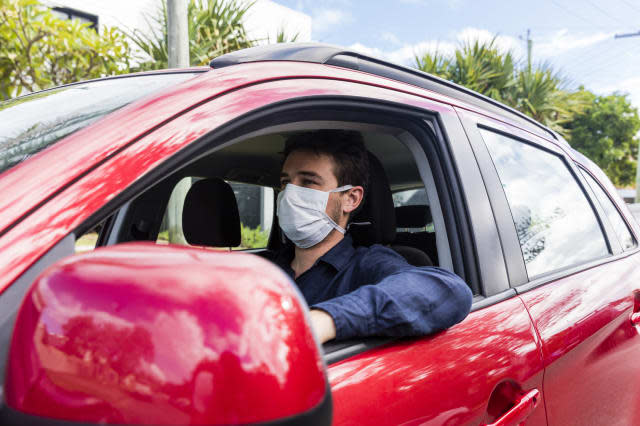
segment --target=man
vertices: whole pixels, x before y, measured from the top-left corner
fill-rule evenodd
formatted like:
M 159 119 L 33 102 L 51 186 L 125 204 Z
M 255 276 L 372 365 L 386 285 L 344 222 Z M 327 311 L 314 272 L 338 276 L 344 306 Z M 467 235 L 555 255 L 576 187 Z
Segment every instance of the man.
M 281 191 L 278 196 L 277 211 L 280 227 L 293 245 L 276 254 L 274 261 L 293 278 L 310 306 L 311 324 L 321 342 L 368 336 L 412 336 L 429 334 L 446 328 L 461 321 L 468 314 L 472 300 L 471 291 L 461 278 L 443 269 L 432 267 L 413 267 L 394 251 L 381 245 L 366 247 L 354 247 L 352 238 L 347 231 L 349 221 L 357 211 L 366 196 L 369 171 L 367 152 L 360 134 L 352 131 L 322 130 L 296 135 L 287 140 L 284 153 L 285 157 L 281 174 Z

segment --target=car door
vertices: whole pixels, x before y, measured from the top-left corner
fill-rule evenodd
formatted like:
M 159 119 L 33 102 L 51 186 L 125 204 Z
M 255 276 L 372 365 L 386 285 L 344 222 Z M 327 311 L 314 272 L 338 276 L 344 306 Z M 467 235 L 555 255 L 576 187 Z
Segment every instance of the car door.
M 528 425 L 546 425 L 544 402 L 541 397 L 542 379 L 541 348 L 526 308 L 514 290 L 509 288 L 501 245 L 484 185 L 464 131 L 453 110 L 439 106 L 438 120 L 432 123 L 440 139 L 433 151 L 450 152 L 450 156 L 440 155 L 440 166 L 431 167 L 434 173 L 450 173 L 449 179 L 456 181 L 454 175 L 459 176 L 458 186 L 450 184 L 448 189 L 460 198 L 441 196 L 440 204 L 461 202 L 457 214 L 468 214 L 468 229 L 458 229 L 461 234 L 468 232 L 478 260 L 480 289 L 475 296 L 471 314 L 461 323 L 433 336 L 424 338 L 377 343 L 373 341 L 354 342 L 327 355 L 334 407 L 334 425 L 422 424 L 427 425 L 458 424 L 491 424 L 499 419 L 507 424 L 515 424 L 526 420 Z M 456 244 L 464 245 L 464 236 Z M 433 105 L 422 103 L 424 109 Z M 461 205 L 469 206 L 463 213 Z M 413 102 L 408 96 L 405 103 Z
M 487 159 L 485 174 L 499 180 L 502 191 L 494 191 L 492 205 L 509 207 L 511 214 L 500 224 L 502 233 L 520 246 L 515 250 L 513 264 L 520 265 L 520 272 L 512 275 L 512 284 L 525 304 L 541 338 L 545 371 L 543 392 L 550 424 L 590 424 L 627 425 L 640 423 L 640 387 L 638 383 L 640 368 L 636 355 L 640 347 L 640 337 L 629 316 L 639 307 L 637 244 L 626 242 L 626 252 L 614 232 L 614 227 L 582 175 L 563 148 L 534 136 L 486 119 L 461 112 L 478 156 Z

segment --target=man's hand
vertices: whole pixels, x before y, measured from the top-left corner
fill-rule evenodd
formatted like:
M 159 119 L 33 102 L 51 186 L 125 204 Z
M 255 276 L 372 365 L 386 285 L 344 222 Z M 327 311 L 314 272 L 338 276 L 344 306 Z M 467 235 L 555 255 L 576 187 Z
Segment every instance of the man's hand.
M 312 309 L 310 312 L 311 325 L 315 333 L 319 338 L 321 343 L 324 343 L 336 337 L 336 330 L 334 322 L 332 317 L 324 311 L 315 309 Z

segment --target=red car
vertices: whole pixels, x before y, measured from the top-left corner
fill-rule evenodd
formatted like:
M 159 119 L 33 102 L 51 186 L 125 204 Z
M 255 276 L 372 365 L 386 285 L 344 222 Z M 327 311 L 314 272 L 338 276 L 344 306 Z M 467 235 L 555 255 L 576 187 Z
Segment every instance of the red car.
M 638 245 L 639 228 L 602 171 L 548 128 L 501 104 L 436 77 L 330 46 L 297 44 L 256 48 L 217 57 L 210 67 L 123 76 L 73 84 L 0 103 L 0 351 L 2 394 L 0 423 L 226 424 L 231 423 L 369 424 L 622 425 L 640 424 L 640 257 Z M 444 267 L 463 277 L 475 294 L 472 312 L 463 322 L 432 336 L 404 339 L 372 338 L 318 345 L 307 322 L 308 309 L 290 279 L 262 256 L 283 245 L 274 212 L 284 138 L 309 129 L 352 129 L 360 131 L 374 160 L 371 189 L 363 213 L 373 224 L 358 244 L 386 244 L 404 254 L 411 263 Z M 193 195 L 196 187 L 219 188 Z M 204 179 L 216 184 L 190 186 Z

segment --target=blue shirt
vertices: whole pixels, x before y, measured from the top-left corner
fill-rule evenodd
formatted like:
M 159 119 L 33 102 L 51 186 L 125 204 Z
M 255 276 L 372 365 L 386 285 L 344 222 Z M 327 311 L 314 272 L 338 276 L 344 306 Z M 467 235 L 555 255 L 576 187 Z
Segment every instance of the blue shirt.
M 354 247 L 352 237 L 348 235 L 327 252 L 308 270 L 294 280 L 311 308 L 324 310 L 333 318 L 336 328 L 336 340 L 370 336 L 416 336 L 430 334 L 447 328 L 461 321 L 468 315 L 472 301 L 472 293 L 464 281 L 455 274 L 437 267 L 415 267 L 408 264 L 404 258 L 391 249 L 377 244 L 370 247 Z M 274 261 L 293 278 L 295 274 L 290 265 L 294 255 L 293 247 L 289 247 L 276 254 Z

